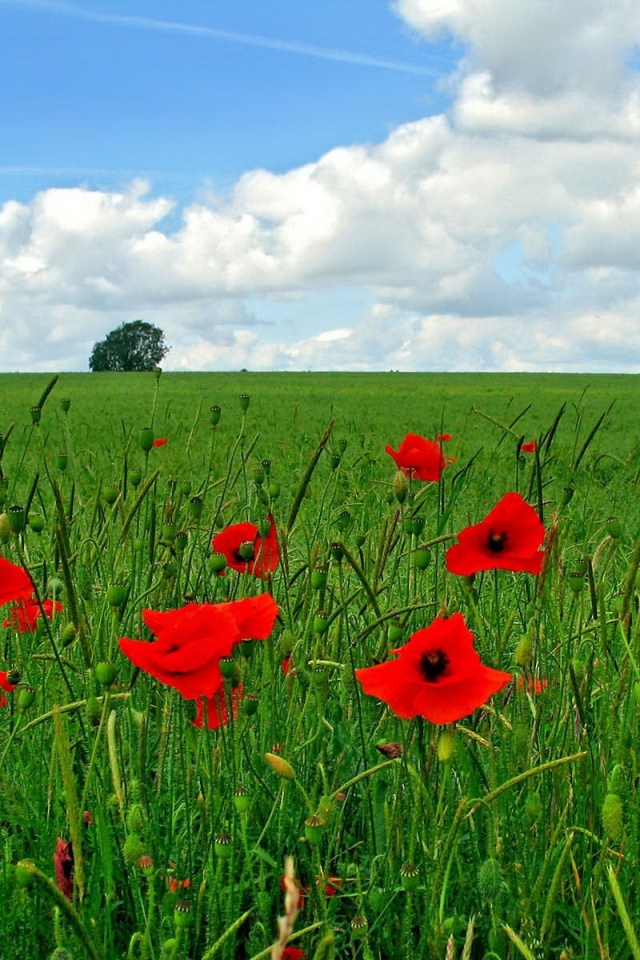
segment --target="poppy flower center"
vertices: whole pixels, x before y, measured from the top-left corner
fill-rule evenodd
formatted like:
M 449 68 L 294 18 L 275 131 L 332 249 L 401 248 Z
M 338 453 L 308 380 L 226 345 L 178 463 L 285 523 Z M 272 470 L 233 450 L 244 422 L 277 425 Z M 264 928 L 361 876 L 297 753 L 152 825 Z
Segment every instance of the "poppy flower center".
M 445 653 L 439 649 L 435 649 L 424 652 L 421 656 L 419 663 L 419 671 L 426 682 L 433 683 L 444 673 L 449 664 L 449 660 Z
M 486 546 L 489 551 L 493 553 L 498 553 L 503 551 L 508 537 L 506 532 L 498 533 L 490 529 L 486 542 Z

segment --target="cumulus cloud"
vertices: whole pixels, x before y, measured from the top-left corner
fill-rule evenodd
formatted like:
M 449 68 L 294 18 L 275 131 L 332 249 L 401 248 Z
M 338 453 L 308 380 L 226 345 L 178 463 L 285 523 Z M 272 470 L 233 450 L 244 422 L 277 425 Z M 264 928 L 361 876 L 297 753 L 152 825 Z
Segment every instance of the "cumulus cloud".
M 162 326 L 172 347 L 166 366 L 175 369 L 547 369 L 640 370 L 640 336 L 635 319 L 640 301 L 640 83 L 628 63 L 640 35 L 640 7 L 623 0 L 397 0 L 396 12 L 425 38 L 451 32 L 464 44 L 450 112 L 398 127 L 383 143 L 335 148 L 313 163 L 282 173 L 250 170 L 223 196 L 211 196 L 182 210 L 177 228 L 165 226 L 175 206 L 140 180 L 119 192 L 79 188 L 43 190 L 28 203 L 8 202 L 0 212 L 0 368 L 84 369 L 93 342 L 122 321 L 140 316 Z M 319 327 L 304 312 L 314 294 L 338 289 L 366 290 L 368 306 L 331 316 Z

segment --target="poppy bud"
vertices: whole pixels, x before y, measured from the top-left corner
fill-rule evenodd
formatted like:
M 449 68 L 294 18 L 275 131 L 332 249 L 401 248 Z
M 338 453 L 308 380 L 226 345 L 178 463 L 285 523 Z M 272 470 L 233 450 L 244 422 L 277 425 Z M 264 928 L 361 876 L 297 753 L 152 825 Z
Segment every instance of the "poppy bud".
M 280 494 L 281 488 L 280 484 L 276 482 L 271 482 L 268 489 L 269 497 L 273 500 L 278 498 Z
M 60 406 L 62 410 L 65 414 L 69 411 L 71 403 L 71 399 L 67 397 L 60 399 Z
M 454 730 L 443 730 L 440 735 L 438 740 L 437 749 L 438 759 L 442 762 L 449 762 L 452 758 L 455 752 L 456 742 L 456 736 Z
M 58 454 L 55 458 L 56 467 L 60 472 L 64 472 L 68 465 L 68 454 Z
M 606 532 L 612 539 L 620 539 L 623 531 L 621 521 L 615 517 L 609 517 L 606 522 L 605 526 Z
M 15 505 L 10 507 L 7 514 L 8 525 L 11 532 L 15 535 L 19 535 L 24 529 L 26 519 L 24 506 Z
M 387 638 L 390 644 L 394 645 L 400 642 L 404 637 L 404 631 L 399 622 L 394 620 L 389 625 L 387 629 Z
M 328 615 L 323 611 L 318 611 L 313 619 L 313 629 L 315 633 L 322 634 L 326 632 L 329 626 Z
M 497 860 L 493 858 L 489 858 L 482 865 L 480 869 L 478 880 L 479 891 L 483 899 L 490 903 L 494 901 L 502 891 L 503 885 L 502 874 L 500 866 Z
M 330 555 L 332 560 L 338 563 L 343 559 L 344 553 L 339 543 L 335 542 L 330 545 Z
M 25 686 L 20 689 L 17 700 L 17 709 L 19 713 L 26 713 L 34 703 L 36 694 L 34 688 L 30 686 Z
M 182 553 L 186 548 L 188 544 L 188 535 L 186 531 L 181 531 L 176 534 L 174 542 L 174 548 L 178 554 Z
M 265 480 L 265 474 L 264 470 L 261 466 L 255 468 L 253 472 L 253 478 L 254 482 L 257 486 L 261 486 Z
M 220 420 L 221 414 L 221 407 L 218 405 L 214 405 L 210 407 L 209 415 L 209 419 L 212 426 L 217 426 Z
M 623 767 L 619 764 L 615 764 L 610 773 L 607 780 L 607 789 L 609 793 L 621 794 L 625 788 L 625 777 Z
M 343 453 L 347 450 L 348 443 L 347 439 L 343 438 L 342 438 L 338 440 L 338 447 L 341 453 Z
M 239 394 L 240 407 L 242 412 L 246 412 L 248 410 L 250 403 L 250 395 L 246 393 Z
M 134 470 L 129 473 L 129 481 L 132 487 L 137 488 L 140 484 L 143 476 L 142 471 L 138 470 Z
M 140 447 L 144 452 L 148 452 L 153 448 L 154 435 L 151 427 L 146 426 L 142 429 L 139 437 Z
M 526 633 L 520 640 L 517 645 L 514 658 L 516 665 L 524 669 L 528 668 L 530 664 L 532 656 L 532 638 Z
M 247 812 L 251 802 L 251 798 L 249 792 L 244 787 L 239 786 L 233 794 L 233 802 L 236 809 L 239 814 L 243 814 Z
M 146 855 L 147 851 L 143 842 L 138 834 L 131 832 L 127 837 L 123 846 L 123 857 L 127 866 L 135 866 L 141 857 Z
M 176 534 L 176 525 L 173 523 L 165 523 L 162 525 L 161 540 L 167 543 L 172 544 L 175 538 Z
M 616 793 L 608 793 L 605 797 L 602 808 L 602 821 L 604 830 L 608 837 L 615 841 L 620 837 L 623 827 L 623 811 L 621 799 Z
M 116 609 L 122 606 L 126 599 L 127 592 L 125 587 L 120 585 L 110 585 L 106 591 L 106 597 L 107 601 L 112 608 Z
M 296 780 L 296 775 L 292 766 L 283 758 L 273 753 L 265 753 L 264 757 L 274 771 L 282 778 L 288 780 Z
M 426 547 L 420 547 L 415 551 L 414 558 L 414 562 L 417 569 L 423 571 L 427 569 L 431 562 L 432 557 L 430 549 Z
M 30 411 L 32 424 L 38 424 L 41 419 L 41 408 L 38 406 L 33 406 Z
M 584 574 L 578 571 L 572 571 L 567 575 L 567 580 L 571 591 L 576 594 L 580 593 L 584 589 L 585 583 L 585 579 Z
M 117 669 L 116 665 L 110 662 L 99 662 L 95 668 L 95 674 L 98 681 L 102 686 L 107 687 L 113 684 L 117 675 Z
M 418 886 L 420 881 L 420 875 L 418 867 L 411 863 L 406 863 L 400 869 L 400 879 L 403 889 L 408 892 L 415 890 Z
M 314 590 L 321 590 L 325 588 L 327 583 L 327 571 L 326 567 L 319 567 L 311 571 L 310 582 L 311 588 Z
M 45 524 L 44 518 L 39 514 L 34 514 L 29 517 L 29 525 L 32 530 L 37 534 L 41 533 L 44 528 Z
M 114 483 L 103 485 L 102 494 L 103 499 L 108 505 L 112 505 L 117 500 L 119 492 L 118 486 Z
M 317 814 L 314 814 L 305 820 L 305 836 L 308 842 L 312 845 L 317 845 L 320 841 L 326 827 L 326 821 L 320 818 Z
M 408 479 L 402 471 L 397 471 L 394 478 L 393 485 L 393 492 L 398 502 L 403 503 L 406 499 L 408 492 Z
M 232 856 L 233 850 L 233 842 L 232 838 L 228 833 L 221 831 L 214 837 L 214 853 L 221 859 L 228 859 Z
M 334 453 L 330 453 L 329 456 L 330 468 L 334 471 L 339 467 L 341 460 L 340 454 Z

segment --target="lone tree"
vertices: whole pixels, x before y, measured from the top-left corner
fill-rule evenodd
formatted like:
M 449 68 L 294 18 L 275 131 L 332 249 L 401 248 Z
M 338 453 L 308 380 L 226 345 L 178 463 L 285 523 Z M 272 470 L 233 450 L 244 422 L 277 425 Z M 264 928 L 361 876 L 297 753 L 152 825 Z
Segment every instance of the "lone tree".
M 165 346 L 163 330 L 152 324 L 141 320 L 135 320 L 121 325 L 109 333 L 104 340 L 94 345 L 89 361 L 90 368 L 93 372 L 112 371 L 149 371 L 155 369 L 171 348 Z

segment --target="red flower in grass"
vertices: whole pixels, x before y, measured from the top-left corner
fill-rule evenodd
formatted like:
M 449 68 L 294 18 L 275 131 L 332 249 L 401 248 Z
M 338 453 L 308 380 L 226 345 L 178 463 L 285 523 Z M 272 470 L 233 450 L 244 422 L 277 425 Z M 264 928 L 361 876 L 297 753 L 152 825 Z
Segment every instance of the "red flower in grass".
M 398 468 L 409 476 L 414 476 L 421 480 L 440 482 L 441 473 L 446 464 L 446 460 L 438 443 L 415 434 L 407 434 L 396 452 L 390 445 L 385 445 L 385 450 L 394 460 Z
M 34 588 L 31 579 L 24 569 L 0 557 L 0 605 L 11 601 L 29 598 L 33 592 Z
M 73 875 L 74 863 L 72 843 L 58 838 L 55 852 L 53 857 L 56 883 L 59 889 L 69 901 L 73 899 Z
M 250 522 L 243 522 L 228 526 L 213 537 L 211 550 L 224 554 L 228 566 L 240 573 L 248 573 L 265 580 L 279 565 L 279 554 L 276 529 L 273 517 L 270 513 L 268 517 L 269 528 L 265 535 L 261 535 L 259 528 Z
M 398 656 L 396 660 L 354 671 L 366 694 L 377 697 L 387 703 L 398 716 L 405 719 L 421 716 L 433 723 L 443 725 L 456 721 L 470 714 L 485 703 L 488 698 L 502 689 L 511 679 L 511 674 L 484 666 L 473 647 L 473 635 L 466 626 L 462 614 L 456 613 L 447 619 L 437 617 L 430 626 L 415 633 L 405 645 L 395 652 Z
M 0 693 L 0 707 L 4 707 L 7 701 L 6 696 L 6 692 L 13 692 L 17 686 L 9 681 L 10 671 L 0 671 L 0 689 L 3 693 Z
M 530 454 L 535 453 L 536 449 L 536 440 L 532 440 L 526 442 L 522 444 L 520 448 L 521 452 Z
M 153 441 L 153 447 L 161 447 L 167 444 L 168 440 L 168 438 L 158 438 Z
M 282 953 L 282 960 L 306 960 L 307 953 L 301 949 L 294 946 L 286 946 Z
M 444 433 L 442 434 L 438 434 L 436 437 L 436 441 L 441 442 L 446 442 L 450 441 L 452 437 L 450 433 Z
M 163 612 L 143 609 L 142 616 L 145 623 L 157 637 L 154 643 L 124 638 L 120 638 L 120 649 L 135 665 L 165 684 L 176 688 L 184 698 L 196 700 L 202 696 L 212 697 L 220 690 L 223 680 L 219 665 L 220 657 L 230 656 L 234 644 L 246 639 L 264 640 L 271 632 L 278 612 L 277 604 L 268 593 L 255 597 L 217 604 L 189 604 L 180 608 Z
M 466 528 L 458 534 L 458 542 L 448 549 L 446 556 L 446 566 L 451 573 L 467 576 L 477 572 L 492 569 L 503 569 L 536 575 L 540 573 L 545 552 L 539 549 L 545 537 L 545 530 L 534 508 L 525 502 L 519 493 L 510 492 L 504 496 L 482 522 Z
M 38 618 L 42 616 L 42 611 L 36 599 L 31 598 L 27 600 L 20 600 L 17 605 L 10 610 L 9 617 L 2 622 L 4 627 L 10 626 L 21 633 L 27 633 L 35 631 Z M 63 605 L 59 601 L 45 600 L 42 603 L 42 609 L 50 620 L 55 612 L 63 611 Z
M 540 695 L 548 686 L 548 681 L 545 677 L 540 679 L 530 676 L 526 678 L 520 674 L 517 681 L 517 686 L 518 690 L 523 691 L 525 690 L 530 694 Z
M 197 713 L 195 718 L 192 722 L 195 727 L 202 728 L 206 720 L 206 729 L 217 729 L 228 722 L 229 718 L 224 686 L 222 683 L 212 697 L 198 697 L 196 701 Z M 231 689 L 232 714 L 235 720 L 242 698 L 242 684 Z

